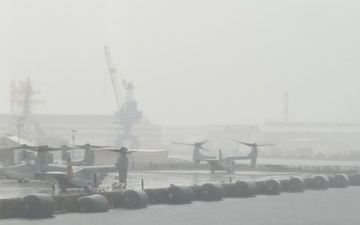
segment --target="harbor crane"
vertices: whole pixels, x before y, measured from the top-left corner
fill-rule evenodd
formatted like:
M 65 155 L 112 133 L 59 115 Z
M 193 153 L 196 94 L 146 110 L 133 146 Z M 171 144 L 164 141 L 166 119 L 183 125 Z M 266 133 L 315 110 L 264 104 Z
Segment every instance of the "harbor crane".
M 116 145 L 120 147 L 120 146 L 124 146 L 132 148 L 139 148 L 139 141 L 137 137 L 131 133 L 131 129 L 133 125 L 142 119 L 142 112 L 137 109 L 137 102 L 134 98 L 134 86 L 132 82 L 126 82 L 123 78 L 122 81 L 124 92 L 124 94 L 119 83 L 116 69 L 113 63 L 111 55 L 109 50 L 107 46 L 105 46 L 105 54 L 113 87 L 117 105 L 117 111 L 115 114 L 116 117 L 120 122 L 123 126 L 123 133 L 118 133 L 117 141 Z M 130 141 L 130 146 L 126 146 L 125 142 L 127 142 Z

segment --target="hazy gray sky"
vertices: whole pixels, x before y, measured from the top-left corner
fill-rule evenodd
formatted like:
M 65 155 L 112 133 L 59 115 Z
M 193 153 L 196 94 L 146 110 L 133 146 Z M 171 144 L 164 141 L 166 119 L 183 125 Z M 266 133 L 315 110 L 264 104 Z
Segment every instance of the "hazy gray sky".
M 119 74 L 134 83 L 139 107 L 155 124 L 192 125 L 214 123 L 257 123 L 283 120 L 284 92 L 288 90 L 290 97 L 290 120 L 324 122 L 328 121 L 345 122 L 360 118 L 359 62 L 360 58 L 360 1 L 309 0 L 293 1 L 187 0 L 85 1 L 45 0 L 31 1 L 1 0 L 0 5 L 0 113 L 10 113 L 10 80 L 19 81 L 31 77 L 34 88 L 43 91 L 37 98 L 45 100 L 45 104 L 36 107 L 36 112 L 46 114 L 112 114 L 117 110 L 104 53 L 104 44 L 108 45 Z

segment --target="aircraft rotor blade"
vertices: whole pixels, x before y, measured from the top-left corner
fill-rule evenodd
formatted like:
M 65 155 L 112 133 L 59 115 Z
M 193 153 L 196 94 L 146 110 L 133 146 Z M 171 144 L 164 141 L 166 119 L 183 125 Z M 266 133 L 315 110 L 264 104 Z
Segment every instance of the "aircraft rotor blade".
M 201 146 L 200 149 L 206 151 L 212 151 L 208 149 Z
M 127 151 L 126 154 L 137 153 L 137 151 Z
M 56 148 L 45 146 L 40 146 L 34 149 L 31 149 L 31 150 L 39 152 L 54 151 L 64 150 L 64 148 Z M 67 150 L 69 150 L 68 147 Z
M 35 146 L 29 146 L 24 144 L 24 145 L 13 147 L 1 147 L 0 149 L 6 149 L 10 150 L 17 149 L 26 149 L 31 150 L 35 148 L 35 149 L 39 148 Z
M 120 151 L 120 149 L 104 149 L 102 150 L 115 152 L 119 153 Z
M 117 148 L 97 148 L 93 150 L 98 151 L 111 151 L 118 152 L 121 150 Z
M 129 154 L 137 152 L 138 151 L 128 151 L 124 152 L 122 149 L 114 148 L 102 148 L 100 149 L 93 149 L 96 151 L 110 151 L 114 152 L 121 153 Z
M 20 145 L 22 146 L 12 147 L 5 147 L 1 149 L 22 149 L 29 150 L 37 152 L 52 151 L 56 151 L 66 149 L 72 149 L 70 148 L 63 148 L 65 147 L 57 148 L 51 147 L 44 145 L 46 146 L 36 146 Z
M 239 141 L 237 140 L 232 140 L 235 142 L 246 145 L 250 147 L 254 146 L 253 145 L 253 144 L 248 143 Z
M 76 147 L 81 149 L 92 148 L 100 148 L 113 147 L 111 146 L 102 146 L 92 145 L 88 143 L 87 144 L 81 145 L 75 145 Z
M 172 142 L 172 144 L 179 145 L 185 145 L 190 146 L 194 146 L 195 144 L 184 143 L 180 142 Z
M 207 143 L 211 141 L 208 140 L 205 140 L 201 142 L 196 143 L 201 146 L 202 145 Z

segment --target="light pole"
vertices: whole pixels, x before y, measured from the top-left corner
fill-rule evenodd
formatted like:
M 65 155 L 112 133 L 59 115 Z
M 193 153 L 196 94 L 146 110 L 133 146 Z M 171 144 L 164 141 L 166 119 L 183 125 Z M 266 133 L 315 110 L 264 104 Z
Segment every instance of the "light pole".
M 18 143 L 19 147 L 21 145 L 20 140 L 20 134 L 21 128 L 23 125 L 22 121 L 26 118 L 22 117 L 13 117 L 13 118 L 17 123 L 14 125 L 17 127 L 18 131 Z
M 71 130 L 72 135 L 73 149 L 72 159 L 74 162 L 75 158 L 74 153 L 75 147 L 74 142 L 75 144 L 75 133 L 78 131 L 76 130 Z
M 117 144 L 116 145 L 119 150 L 120 148 L 119 138 L 120 134 L 120 125 L 122 125 L 122 122 L 117 121 L 112 123 L 118 126 L 115 128 L 117 131 L 117 136 L 116 141 L 117 139 Z

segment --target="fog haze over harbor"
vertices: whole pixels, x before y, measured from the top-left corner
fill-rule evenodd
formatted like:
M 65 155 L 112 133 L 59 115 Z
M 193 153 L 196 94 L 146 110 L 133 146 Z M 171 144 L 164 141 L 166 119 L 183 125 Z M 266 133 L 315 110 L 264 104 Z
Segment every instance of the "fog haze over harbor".
M 315 1 L 259 0 L 135 0 L 76 0 L 1 0 L 0 6 L 0 216 L 1 224 L 60 224 L 98 224 L 106 220 L 109 225 L 120 222 L 127 224 L 320 224 L 358 224 L 360 203 L 356 198 L 360 184 L 360 28 L 360 1 L 319 0 Z M 40 220 L 24 220 L 31 217 L 48 218 Z M 80 214 L 78 212 L 107 212 Z
M 10 113 L 10 81 L 31 78 L 35 90 L 40 90 L 39 99 L 46 101 L 33 109 L 40 114 L 112 114 L 117 110 L 104 53 L 104 45 L 109 45 L 119 76 L 134 82 L 136 99 L 140 109 L 154 124 L 165 125 L 246 124 L 260 123 L 268 121 L 284 121 L 284 92 L 289 92 L 289 120 L 300 122 L 359 122 L 360 105 L 359 72 L 359 34 L 358 27 L 360 2 L 356 1 L 303 1 L 299 2 L 279 1 L 162 1 L 50 1 L 0 1 L 0 24 L 2 28 L 0 39 L 0 59 L 3 63 L 0 69 L 0 113 Z

